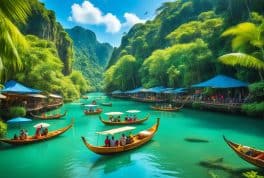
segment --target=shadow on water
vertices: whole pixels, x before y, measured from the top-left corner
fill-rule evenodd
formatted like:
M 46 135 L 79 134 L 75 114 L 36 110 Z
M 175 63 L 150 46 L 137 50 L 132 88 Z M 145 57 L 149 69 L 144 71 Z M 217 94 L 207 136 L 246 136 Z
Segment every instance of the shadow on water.
M 110 173 L 117 170 L 132 164 L 133 163 L 131 159 L 132 154 L 136 153 L 137 152 L 142 148 L 140 147 L 135 150 L 131 150 L 124 152 L 111 155 L 103 155 L 98 158 L 91 166 L 89 171 L 103 167 L 104 171 L 104 173 Z M 143 147 L 147 146 L 153 143 L 155 141 L 151 140 L 150 141 L 142 146 Z

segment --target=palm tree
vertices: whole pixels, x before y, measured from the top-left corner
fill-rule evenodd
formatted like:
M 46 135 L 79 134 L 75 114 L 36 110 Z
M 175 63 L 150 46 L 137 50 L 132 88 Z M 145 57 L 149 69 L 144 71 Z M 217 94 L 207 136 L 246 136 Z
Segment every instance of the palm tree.
M 225 31 L 221 36 L 235 36 L 232 40 L 232 48 L 234 51 L 238 51 L 239 52 L 227 54 L 219 57 L 220 62 L 225 63 L 223 64 L 234 66 L 239 65 L 244 67 L 251 68 L 258 70 L 259 74 L 261 80 L 263 80 L 262 72 L 264 69 L 264 22 L 260 25 L 256 26 L 255 24 L 247 22 L 239 24 Z M 244 53 L 239 51 L 248 51 L 249 54 Z
M 27 17 L 31 11 L 29 1 L 13 0 L 0 0 L 0 5 L 1 3 L 0 10 L 0 81 L 7 73 L 11 73 L 18 70 L 22 68 L 22 65 L 18 51 L 18 48 L 26 49 L 27 45 L 26 40 L 14 23 L 19 24 L 25 24 Z

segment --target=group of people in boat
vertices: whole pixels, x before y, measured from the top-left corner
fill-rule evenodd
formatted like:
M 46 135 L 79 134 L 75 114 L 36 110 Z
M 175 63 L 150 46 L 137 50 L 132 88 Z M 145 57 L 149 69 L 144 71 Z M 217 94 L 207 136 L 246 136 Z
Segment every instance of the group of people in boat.
M 109 136 L 106 136 L 105 143 L 105 147 L 111 147 L 122 146 L 126 146 L 124 145 L 129 144 L 133 142 L 133 139 L 131 135 L 125 136 L 125 134 L 122 134 L 122 135 L 119 140 L 115 140 L 114 136 L 113 135 L 111 139 L 109 139 Z
M 42 136 L 47 136 L 48 134 L 48 129 L 46 126 L 45 128 L 41 126 L 42 127 L 37 127 L 36 130 L 35 134 L 35 138 L 38 138 Z
M 15 133 L 13 139 L 16 140 L 21 139 L 19 140 L 23 140 L 27 139 L 28 135 L 28 131 L 24 129 L 21 129 L 20 132 L 19 136 L 16 134 Z
M 132 122 L 137 120 L 137 116 L 135 115 L 131 116 L 133 115 L 127 116 L 129 115 L 125 116 L 125 121 L 129 121 Z M 121 121 L 121 117 L 120 116 L 114 117 L 111 115 L 110 114 L 109 119 L 111 122 L 120 122 Z

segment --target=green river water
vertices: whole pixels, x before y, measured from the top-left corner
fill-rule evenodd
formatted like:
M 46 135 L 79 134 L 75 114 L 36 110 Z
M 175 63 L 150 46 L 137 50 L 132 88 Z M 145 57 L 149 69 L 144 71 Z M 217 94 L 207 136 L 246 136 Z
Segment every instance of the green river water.
M 179 112 L 164 112 L 154 111 L 149 108 L 149 104 L 140 103 L 136 102 L 109 98 L 100 93 L 89 93 L 89 100 L 82 100 L 66 104 L 58 111 L 68 110 L 67 117 L 54 121 L 44 121 L 51 124 L 48 130 L 54 130 L 65 126 L 69 123 L 71 118 L 75 119 L 74 127 L 62 135 L 49 141 L 17 147 L 11 146 L 4 144 L 0 144 L 0 178 L 29 178 L 33 177 L 40 178 L 48 177 L 83 178 L 87 177 L 96 178 L 102 177 L 106 178 L 127 177 L 125 178 L 166 177 L 197 178 L 209 178 L 211 174 L 215 174 L 219 177 L 229 177 L 230 174 L 222 170 L 213 170 L 199 165 L 199 162 L 208 159 L 223 158 L 223 164 L 233 167 L 235 169 L 246 169 L 255 167 L 242 160 L 227 146 L 222 138 L 223 133 L 228 138 L 239 143 L 252 146 L 260 149 L 264 149 L 264 121 L 246 117 L 217 113 L 199 111 L 188 109 L 184 109 Z M 150 118 L 146 123 L 137 126 L 137 130 L 147 129 L 155 123 L 157 117 L 161 117 L 159 130 L 150 142 L 140 148 L 120 154 L 111 156 L 102 156 L 94 153 L 87 149 L 81 140 L 81 136 L 85 136 L 92 144 L 102 143 L 105 137 L 98 137 L 94 132 L 115 128 L 112 126 L 106 126 L 101 123 L 97 115 L 91 116 L 84 115 L 80 102 L 91 103 L 92 99 L 96 99 L 98 103 L 110 101 L 113 103 L 113 107 L 103 106 L 103 112 L 118 111 L 124 112 L 129 109 L 137 109 L 143 111 L 137 116 L 142 117 L 148 113 L 152 114 Z M 187 137 L 195 137 L 209 139 L 209 143 L 199 143 L 187 142 L 183 139 Z M 29 123 L 19 125 L 23 128 L 28 129 L 30 134 L 34 133 L 33 125 L 39 122 L 35 120 Z M 19 126 L 9 126 L 8 131 L 8 136 L 12 137 L 19 130 Z M 101 115 L 106 118 L 106 115 Z

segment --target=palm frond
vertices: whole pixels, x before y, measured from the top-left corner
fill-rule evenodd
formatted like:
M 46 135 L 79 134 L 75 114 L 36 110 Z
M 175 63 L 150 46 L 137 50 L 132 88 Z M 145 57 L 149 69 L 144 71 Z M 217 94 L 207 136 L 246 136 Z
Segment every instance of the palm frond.
M 238 65 L 239 66 L 247 67 L 248 68 L 253 68 L 257 70 L 264 70 L 264 62 L 259 59 L 256 58 L 252 56 L 242 53 L 231 53 L 219 57 L 218 60 L 224 64 L 234 66 Z
M 5 17 L 10 19 L 11 21 L 19 23 L 26 23 L 27 16 L 31 13 L 31 9 L 30 2 L 29 0 L 0 0 L 0 4 L 1 4 L 0 8 L 0 12 L 5 15 Z
M 0 12 L 0 30 L 1 31 L 0 36 L 0 52 L 1 50 L 0 56 L 2 60 L 3 61 L 1 61 L 4 67 L 15 70 L 21 69 L 22 65 L 18 52 L 17 48 L 22 48 L 26 49 L 28 45 L 26 40 L 24 37 L 13 23 Z

